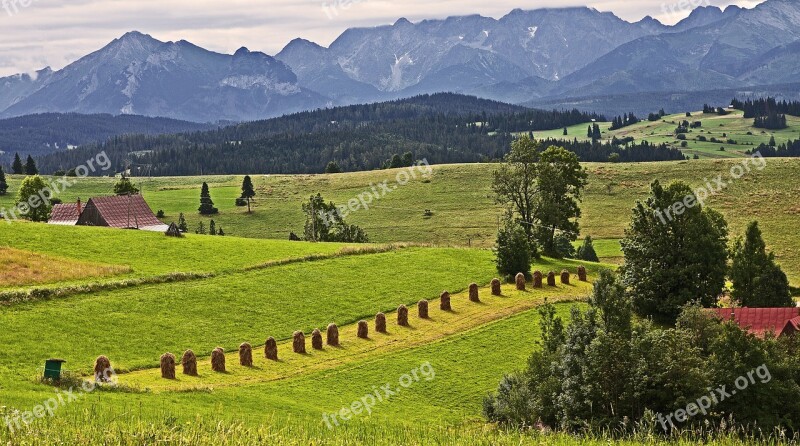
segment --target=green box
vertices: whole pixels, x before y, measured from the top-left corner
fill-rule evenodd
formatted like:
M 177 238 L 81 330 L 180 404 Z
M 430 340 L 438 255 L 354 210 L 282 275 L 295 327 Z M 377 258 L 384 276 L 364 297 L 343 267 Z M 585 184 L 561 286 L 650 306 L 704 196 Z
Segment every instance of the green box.
M 44 378 L 51 379 L 58 382 L 61 378 L 62 366 L 66 361 L 62 359 L 47 359 L 46 362 L 44 372 Z

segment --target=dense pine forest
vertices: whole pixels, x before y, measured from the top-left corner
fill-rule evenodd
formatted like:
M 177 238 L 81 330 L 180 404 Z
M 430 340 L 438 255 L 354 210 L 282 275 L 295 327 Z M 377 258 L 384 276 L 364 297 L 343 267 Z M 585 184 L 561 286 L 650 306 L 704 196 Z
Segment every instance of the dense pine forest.
M 44 155 L 58 151 L 65 151 L 71 146 L 77 146 L 107 140 L 115 135 L 134 134 L 164 134 L 191 131 L 209 130 L 217 127 L 207 124 L 201 124 L 165 118 L 153 118 L 141 116 L 126 115 L 114 116 L 106 114 L 96 114 L 88 115 L 73 113 L 64 114 L 54 113 L 46 113 L 0 120 L 0 151 L 6 153 L 0 157 L 0 161 L 8 165 L 16 152 L 22 155 Z
M 795 116 L 800 116 L 800 101 L 795 101 L 789 102 L 785 101 L 777 101 L 775 98 L 769 97 L 754 100 L 750 99 L 743 101 L 734 98 L 731 104 L 735 109 L 742 110 L 745 118 L 754 118 L 780 114 Z
M 112 138 L 105 143 L 89 145 L 73 151 L 42 157 L 38 161 L 42 172 L 66 170 L 102 150 L 108 154 L 118 172 L 130 163 L 149 165 L 151 175 L 176 175 L 266 173 L 322 173 L 332 160 L 344 171 L 372 170 L 380 168 L 395 155 L 411 152 L 415 159 L 426 159 L 430 164 L 488 162 L 501 159 L 508 149 L 514 133 L 537 131 L 605 120 L 603 116 L 573 111 L 541 111 L 455 94 L 436 94 L 389 102 L 327 109 L 301 113 L 269 120 L 241 124 L 210 131 L 157 136 L 133 135 Z M 684 159 L 678 150 L 644 144 L 631 145 L 568 142 L 557 142 L 575 151 L 585 161 L 650 161 Z

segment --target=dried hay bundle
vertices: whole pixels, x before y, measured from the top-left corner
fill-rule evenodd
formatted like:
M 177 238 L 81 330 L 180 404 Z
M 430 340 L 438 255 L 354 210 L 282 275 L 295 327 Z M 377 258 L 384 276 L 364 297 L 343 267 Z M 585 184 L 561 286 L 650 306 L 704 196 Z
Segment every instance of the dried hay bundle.
M 479 289 L 477 283 L 473 283 L 469 285 L 469 300 L 472 302 L 480 302 L 479 295 Z
M 253 359 L 252 348 L 251 344 L 245 342 L 245 343 L 241 344 L 239 348 L 239 353 L 240 365 L 247 367 L 253 367 Z
M 421 319 L 428 319 L 429 317 L 429 302 L 424 299 L 418 302 L 418 314 Z
M 524 274 L 523 273 L 519 273 L 515 276 L 515 280 L 516 288 L 519 291 L 525 291 L 526 289 L 526 279 Z
M 166 353 L 160 357 L 160 364 L 161 374 L 162 378 L 174 380 L 176 376 L 175 375 L 175 371 L 176 359 L 174 355 L 170 353 Z
M 376 332 L 383 333 L 387 333 L 387 322 L 386 317 L 384 313 L 377 313 L 375 317 L 375 328 Z
M 94 374 L 96 382 L 108 382 L 110 376 L 112 372 L 111 365 L 109 358 L 101 354 L 96 360 L 94 368 Z
M 274 361 L 278 361 L 278 349 L 276 340 L 272 336 L 266 340 L 265 347 L 265 357 L 270 360 Z
M 305 340 L 305 336 L 303 332 L 299 331 L 295 331 L 293 335 L 293 349 L 294 353 L 301 354 L 305 354 L 306 352 Z
M 211 357 L 212 369 L 213 371 L 222 373 L 226 372 L 226 359 L 224 351 L 221 347 L 216 347 L 212 352 Z
M 587 269 L 583 266 L 579 266 L 578 269 L 578 276 L 580 281 L 587 282 L 588 280 Z
M 408 319 L 408 309 L 405 305 L 401 305 L 398 307 L 397 314 L 397 322 L 399 326 L 405 326 L 405 327 L 409 326 Z
M 321 332 L 319 329 L 315 329 L 312 333 L 312 348 L 316 350 L 322 350 L 323 348 L 323 340 Z
M 357 334 L 358 338 L 364 339 L 368 339 L 369 337 L 369 329 L 368 324 L 366 321 L 362 320 L 358 322 L 358 330 Z
M 544 277 L 542 272 L 540 271 L 535 271 L 533 275 L 533 279 L 534 285 L 533 283 L 534 288 L 542 288 L 543 286 L 543 281 Z
M 441 294 L 440 299 L 440 309 L 443 311 L 452 311 L 451 302 L 451 297 L 449 292 L 445 291 Z
M 190 376 L 198 376 L 197 365 L 197 358 L 194 352 L 190 349 L 186 350 L 182 357 L 181 361 L 183 369 L 183 374 Z
M 331 323 L 327 328 L 327 345 L 336 347 L 340 345 L 339 340 L 339 332 L 338 328 L 335 324 Z
M 570 275 L 569 271 L 565 270 L 563 270 L 561 274 L 561 283 L 565 285 L 569 285 L 570 283 Z
M 548 286 L 555 287 L 556 285 L 556 276 L 555 272 L 552 271 L 548 273 L 547 282 Z
M 491 285 L 491 291 L 492 295 L 497 296 L 502 296 L 501 281 L 496 278 L 492 280 Z

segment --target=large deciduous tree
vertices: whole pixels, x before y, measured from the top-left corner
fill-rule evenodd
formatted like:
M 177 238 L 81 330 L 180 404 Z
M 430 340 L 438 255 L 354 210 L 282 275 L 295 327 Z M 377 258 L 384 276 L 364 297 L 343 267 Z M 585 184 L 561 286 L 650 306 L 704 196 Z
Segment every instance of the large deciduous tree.
M 774 253 L 766 253 L 766 246 L 757 222 L 752 222 L 747 228 L 744 240 L 738 238 L 732 251 L 732 262 L 729 276 L 733 284 L 732 297 L 743 306 L 750 307 L 792 307 L 796 305 L 791 296 L 789 282 L 786 275 L 775 262 Z
M 678 182 L 665 188 L 656 180 L 651 186 L 651 194 L 645 202 L 637 202 L 631 223 L 621 243 L 626 260 L 622 268 L 622 279 L 628 289 L 636 310 L 641 315 L 674 321 L 683 306 L 690 302 L 698 301 L 704 307 L 713 306 L 724 287 L 727 269 L 727 249 L 728 231 L 727 224 L 721 214 L 702 206 L 688 185 Z
M 52 208 L 52 204 L 49 200 L 50 190 L 43 178 L 37 175 L 33 175 L 25 178 L 21 183 L 17 198 L 16 206 L 21 216 L 31 221 L 38 222 L 48 222 Z

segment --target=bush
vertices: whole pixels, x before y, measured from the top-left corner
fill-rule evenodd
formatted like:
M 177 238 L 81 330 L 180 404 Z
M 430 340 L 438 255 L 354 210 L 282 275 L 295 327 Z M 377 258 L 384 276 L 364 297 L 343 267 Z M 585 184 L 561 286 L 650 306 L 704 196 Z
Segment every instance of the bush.
M 508 375 L 501 381 L 497 391 L 484 400 L 483 413 L 489 420 L 511 426 L 533 426 L 540 423 L 547 427 L 574 433 L 597 430 L 616 436 L 625 436 L 649 423 L 653 432 L 667 436 L 675 429 L 690 429 L 726 423 L 748 435 L 770 434 L 776 428 L 786 428 L 789 438 L 800 421 L 800 390 L 795 350 L 797 339 L 763 339 L 747 333 L 734 324 L 710 317 L 698 307 L 684 307 L 675 328 L 656 327 L 651 321 L 634 318 L 624 288 L 609 271 L 601 271 L 587 310 L 572 309 L 569 327 L 556 315 L 554 306 L 548 303 L 539 309 L 542 336 L 524 371 Z M 681 422 L 674 418 L 670 422 L 666 416 L 724 384 L 730 389 L 739 377 L 746 376 L 753 376 L 752 389 L 729 398 L 715 400 L 711 408 Z
M 235 206 L 240 207 L 246 207 L 247 205 L 247 200 L 243 198 L 237 198 L 235 201 Z
M 583 245 L 577 250 L 577 259 L 582 260 L 593 262 L 599 262 L 599 259 L 593 246 L 593 241 L 591 236 L 587 236 L 584 241 Z
M 529 279 L 532 259 L 532 248 L 525 232 L 521 225 L 513 220 L 510 216 L 507 216 L 504 224 L 499 230 L 494 248 L 496 268 L 499 273 L 508 280 L 521 272 Z

